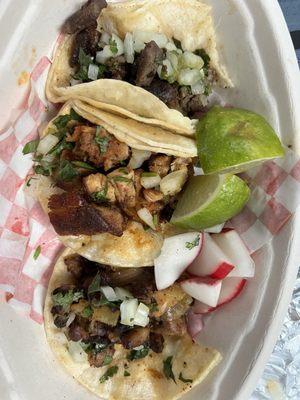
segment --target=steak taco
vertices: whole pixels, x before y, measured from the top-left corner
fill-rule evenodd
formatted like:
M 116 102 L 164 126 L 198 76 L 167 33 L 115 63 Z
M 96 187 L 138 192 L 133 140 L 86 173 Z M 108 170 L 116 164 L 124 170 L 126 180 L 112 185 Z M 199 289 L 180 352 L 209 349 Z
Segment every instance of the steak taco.
M 87 105 L 80 101 L 73 101 L 65 104 L 56 118 L 51 121 L 43 131 L 41 139 L 30 142 L 23 149 L 23 153 L 35 152 L 35 175 L 28 183 L 30 191 L 34 193 L 47 213 L 55 230 L 64 244 L 90 260 L 121 267 L 132 267 L 151 266 L 155 257 L 159 254 L 162 244 L 164 226 L 170 219 L 180 193 L 190 174 L 193 174 L 193 162 L 197 152 L 194 140 L 162 129 L 117 116 Z
M 91 0 L 67 20 L 63 27 L 63 31 L 66 35 L 56 52 L 48 78 L 46 92 L 49 100 L 55 102 L 63 102 L 69 99 L 81 99 L 98 108 L 153 125 L 159 126 L 186 135 L 193 135 L 194 131 L 193 119 L 199 118 L 206 106 L 213 86 L 225 87 L 232 85 L 225 70 L 220 64 L 210 6 L 195 0 L 162 0 L 130 1 L 107 4 L 105 0 Z
M 76 380 L 101 398 L 113 400 L 153 400 L 162 398 L 169 399 L 176 399 L 202 381 L 221 360 L 221 356 L 217 350 L 205 347 L 193 341 L 187 332 L 186 316 L 193 299 L 181 290 L 180 286 L 176 283 L 164 290 L 158 291 L 155 286 L 153 268 L 138 268 L 118 269 L 88 261 L 70 250 L 66 250 L 56 263 L 48 289 L 44 312 L 46 336 L 50 347 L 63 366 Z

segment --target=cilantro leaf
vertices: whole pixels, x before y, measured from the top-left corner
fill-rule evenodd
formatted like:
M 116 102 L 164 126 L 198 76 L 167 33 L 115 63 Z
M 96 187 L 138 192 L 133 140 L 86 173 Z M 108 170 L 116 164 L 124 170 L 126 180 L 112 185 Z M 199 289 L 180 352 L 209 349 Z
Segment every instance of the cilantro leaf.
M 110 138 L 108 137 L 100 137 L 99 130 L 97 126 L 96 136 L 95 134 L 95 141 L 97 145 L 98 143 L 99 148 L 101 153 L 105 153 L 107 150 L 108 145 L 110 141 Z
M 104 366 L 108 365 L 112 362 L 113 358 L 113 357 L 107 354 L 106 354 L 104 359 L 103 362 L 102 366 Z
M 108 380 L 108 379 L 116 374 L 117 374 L 118 370 L 118 367 L 116 366 L 111 366 L 113 367 L 108 368 L 106 372 L 100 377 L 99 382 L 102 383 L 103 383 Z
M 35 250 L 34 254 L 33 255 L 33 259 L 36 260 L 39 256 L 41 252 L 41 246 L 39 245 Z
M 113 54 L 117 54 L 118 53 L 118 49 L 116 41 L 112 39 L 110 39 L 109 42 L 110 49 Z
M 89 81 L 88 75 L 88 71 L 89 65 L 93 62 L 92 57 L 85 53 L 85 52 L 81 47 L 79 50 L 79 58 L 78 56 L 79 64 L 79 68 L 77 72 L 73 76 L 74 79 L 83 81 Z
M 33 140 L 25 144 L 22 151 L 24 156 L 25 155 L 31 153 L 35 153 L 37 149 L 39 142 L 39 140 L 37 139 L 35 140 Z
M 30 177 L 26 183 L 26 186 L 29 187 L 31 186 L 31 182 L 32 180 L 36 180 L 37 178 Z
M 83 168 L 87 170 L 94 171 L 96 171 L 96 168 L 85 162 L 79 161 L 73 161 L 72 164 L 77 167 L 79 168 Z
M 141 348 L 143 349 L 137 350 L 131 350 L 127 357 L 127 359 L 131 361 L 134 360 L 143 358 L 147 356 L 149 352 L 149 348 L 145 347 Z
M 198 234 L 197 237 L 193 240 L 195 241 L 190 242 L 186 242 L 185 245 L 186 248 L 190 250 L 199 245 L 200 237 Z
M 114 179 L 113 180 L 116 182 L 124 182 L 128 183 L 132 181 L 128 178 L 121 176 L 116 176 L 112 178 Z
M 105 187 L 100 191 L 95 192 L 91 194 L 91 197 L 93 201 L 101 203 L 102 202 L 106 202 L 108 200 L 106 196 L 107 196 L 108 188 L 108 184 L 106 183 Z
M 194 381 L 191 379 L 187 379 L 183 377 L 182 372 L 180 372 L 179 376 L 179 380 L 180 380 L 185 383 L 191 383 Z
M 53 294 L 52 295 L 52 299 L 54 306 L 61 306 L 65 309 L 67 309 L 73 302 L 77 302 L 79 299 L 83 298 L 83 292 L 81 291 L 73 292 L 73 290 L 70 290 L 65 293 L 60 292 Z
M 172 356 L 168 356 L 167 359 L 163 361 L 163 371 L 167 379 L 172 379 L 176 384 L 176 382 L 172 368 L 172 361 L 173 357 Z
M 51 154 L 55 156 L 61 155 L 59 154 L 65 149 L 72 150 L 74 145 L 72 144 L 74 143 L 66 142 L 65 138 L 63 138 L 60 142 L 55 145 L 49 152 L 48 154 Z
M 131 375 L 129 372 L 125 370 L 124 373 L 124 377 L 127 377 Z
M 82 316 L 85 318 L 88 318 L 92 316 L 93 314 L 93 309 L 89 306 L 88 306 L 84 308 L 82 312 Z
M 88 288 L 88 296 L 94 293 L 100 292 L 101 284 L 101 278 L 99 272 L 98 272 L 91 283 Z
M 67 160 L 64 160 L 60 162 L 58 173 L 58 179 L 64 181 L 70 181 L 75 178 L 78 174 L 77 170 L 74 168 L 71 162 Z

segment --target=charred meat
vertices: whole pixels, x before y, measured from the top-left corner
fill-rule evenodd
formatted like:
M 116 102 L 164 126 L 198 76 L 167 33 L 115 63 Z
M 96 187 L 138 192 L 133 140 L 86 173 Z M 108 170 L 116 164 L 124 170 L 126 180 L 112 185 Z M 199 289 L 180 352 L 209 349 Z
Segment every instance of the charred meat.
M 164 54 L 162 49 L 160 49 L 155 41 L 150 41 L 141 52 L 138 58 L 137 62 L 137 66 L 136 85 L 144 87 L 150 86 L 155 76 L 160 62 L 162 62 Z
M 167 175 L 170 169 L 171 161 L 172 161 L 172 157 L 167 155 L 161 154 L 152 155 L 148 162 L 148 165 L 149 171 L 157 173 L 162 178 Z
M 146 90 L 150 92 L 157 97 L 164 103 L 169 107 L 173 109 L 181 110 L 180 102 L 178 94 L 178 86 L 175 84 L 171 84 L 165 80 L 161 80 L 157 78 L 153 80 L 149 86 L 145 87 Z
M 144 345 L 148 343 L 150 333 L 150 329 L 148 327 L 142 328 L 144 327 L 140 327 L 133 329 L 126 332 L 121 335 L 121 342 L 124 348 L 128 349 L 132 349 L 142 345 Z
M 73 42 L 70 61 L 70 66 L 75 68 L 78 64 L 80 59 L 80 49 L 86 53 L 92 55 L 90 56 L 95 56 L 98 47 L 98 43 L 100 38 L 100 34 L 96 28 L 96 21 L 94 21 L 92 25 L 86 29 L 77 33 L 74 41 Z

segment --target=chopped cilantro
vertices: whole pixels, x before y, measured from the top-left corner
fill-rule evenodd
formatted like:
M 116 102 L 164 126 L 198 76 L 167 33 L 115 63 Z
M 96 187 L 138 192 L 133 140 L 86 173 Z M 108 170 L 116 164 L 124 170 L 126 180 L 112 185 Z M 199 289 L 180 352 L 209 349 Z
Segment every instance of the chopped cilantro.
M 151 303 L 150 306 L 150 312 L 154 312 L 158 311 L 158 307 L 157 303 Z
M 82 119 L 72 108 L 70 111 L 70 114 L 61 115 L 56 118 L 53 122 L 53 123 L 56 127 L 59 130 L 64 129 L 66 128 L 68 123 L 73 120 L 78 121 L 79 121 Z
M 106 353 L 102 366 L 104 366 L 109 365 L 112 361 L 113 360 L 112 356 L 111 356 L 107 354 Z
M 153 217 L 153 222 L 154 226 L 157 226 L 159 221 L 158 216 L 156 213 Z
M 100 191 L 95 192 L 91 194 L 91 197 L 93 201 L 98 202 L 106 202 L 107 200 L 107 198 L 108 184 L 106 183 L 105 187 Z
M 142 174 L 141 172 L 141 177 L 157 177 L 158 175 L 157 173 L 153 172 L 143 172 Z
M 186 248 L 190 250 L 199 245 L 200 237 L 198 234 L 197 237 L 193 240 L 195 241 L 190 242 L 186 242 L 185 245 Z
M 35 167 L 34 165 L 34 170 L 36 174 L 44 175 L 45 176 L 49 176 L 51 174 L 52 170 L 53 169 L 47 168 L 46 168 L 40 165 L 36 165 Z
M 65 309 L 66 309 L 74 302 L 78 302 L 79 299 L 83 298 L 83 292 L 81 291 L 74 292 L 70 289 L 69 291 L 65 293 L 59 292 L 55 294 L 52 294 L 52 299 L 54 306 L 61 306 Z
M 87 308 L 86 306 L 82 312 L 82 315 L 84 318 L 88 318 L 92 316 L 93 314 L 93 309 L 89 306 L 87 306 Z
M 77 114 L 73 108 L 71 108 L 70 113 L 70 119 L 76 121 L 81 121 L 82 119 L 82 117 L 78 114 Z
M 31 182 L 32 180 L 36 180 L 36 178 L 30 177 L 26 183 L 26 186 L 29 187 L 31 186 Z
M 36 260 L 39 256 L 41 252 L 41 246 L 39 245 L 35 250 L 34 254 L 33 255 L 33 259 Z
M 93 62 L 92 57 L 85 53 L 83 49 L 81 47 L 79 50 L 79 58 L 78 56 L 79 64 L 79 70 L 73 76 L 74 79 L 84 81 L 89 81 L 88 75 L 88 71 L 89 65 Z
M 112 178 L 114 179 L 113 180 L 116 182 L 124 182 L 128 183 L 132 181 L 128 178 L 121 176 L 116 176 Z
M 48 154 L 51 154 L 55 156 L 61 155 L 59 154 L 65 149 L 69 149 L 69 150 L 73 149 L 73 143 L 67 142 L 66 141 L 64 137 L 60 142 L 55 145 L 49 152 Z
M 96 168 L 85 162 L 79 161 L 73 161 L 72 164 L 77 167 L 79 168 L 83 168 L 87 170 L 94 171 L 96 171 Z
M 194 381 L 191 379 L 187 379 L 183 377 L 182 372 L 180 372 L 179 376 L 179 380 L 180 380 L 185 383 L 191 383 Z
M 98 343 L 94 343 L 94 345 L 93 349 L 92 349 L 94 353 L 98 353 L 103 351 L 107 346 L 107 343 L 100 343 L 96 342 Z
M 124 373 L 124 377 L 127 377 L 131 375 L 129 372 L 125 370 Z
M 98 272 L 91 283 L 88 288 L 88 296 L 94 293 L 100 292 L 101 284 L 101 278 L 99 272 Z
M 95 141 L 98 145 L 101 153 L 105 153 L 107 150 L 107 149 L 110 139 L 109 137 L 100 137 L 98 128 L 102 129 L 100 128 L 102 127 L 97 127 L 97 129 L 95 137 Z
M 33 140 L 25 144 L 22 151 L 24 155 L 31 153 L 35 153 L 37 149 L 39 142 L 38 138 L 37 140 Z
M 64 181 L 70 181 L 75 178 L 78 174 L 77 170 L 75 169 L 70 161 L 66 160 L 62 160 L 59 166 L 58 175 L 58 179 Z
M 172 361 L 173 357 L 172 356 L 168 356 L 167 359 L 163 361 L 163 371 L 167 379 L 172 379 L 176 384 L 176 382 L 172 368 Z
M 108 379 L 116 374 L 117 374 L 118 370 L 118 367 L 116 366 L 111 366 L 113 367 L 108 368 L 106 372 L 100 377 L 99 382 L 102 383 L 103 383 L 108 380 Z
M 149 352 L 149 348 L 145 347 L 141 348 L 143 349 L 137 350 L 131 350 L 127 357 L 127 359 L 131 361 L 134 360 L 143 358 L 147 356 Z
M 118 53 L 118 49 L 116 41 L 112 39 L 110 39 L 109 42 L 110 49 L 111 51 L 114 55 Z

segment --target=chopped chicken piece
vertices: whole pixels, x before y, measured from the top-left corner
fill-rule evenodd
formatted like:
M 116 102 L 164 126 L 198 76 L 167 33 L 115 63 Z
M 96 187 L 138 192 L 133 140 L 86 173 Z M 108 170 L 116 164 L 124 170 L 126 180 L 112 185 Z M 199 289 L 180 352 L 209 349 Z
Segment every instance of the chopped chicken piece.
M 153 189 L 144 189 L 143 192 L 144 197 L 148 202 L 153 203 L 163 200 L 163 195 L 160 191 Z
M 134 208 L 136 205 L 136 192 L 134 182 L 134 171 L 129 168 L 120 168 L 107 175 L 114 188 L 117 201 L 123 209 Z
M 105 175 L 99 173 L 91 174 L 84 178 L 83 177 L 83 182 L 86 189 L 89 194 L 94 201 L 99 202 L 104 202 L 115 203 L 116 199 L 114 188 L 112 184 L 108 180 Z
M 188 158 L 178 157 L 171 163 L 171 171 L 173 172 L 179 170 L 187 170 L 190 163 L 191 165 L 192 163 L 192 158 Z
M 148 165 L 149 167 L 149 171 L 154 172 L 155 172 L 161 176 L 159 177 L 163 177 L 167 175 L 169 171 L 172 158 L 171 156 L 160 154 L 156 154 L 158 155 L 152 155 L 150 159 Z

